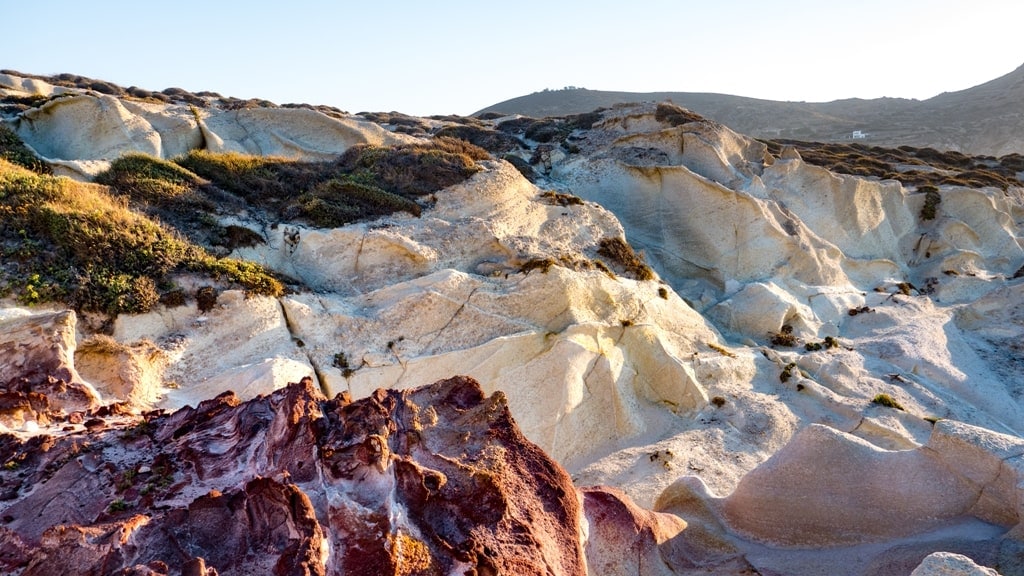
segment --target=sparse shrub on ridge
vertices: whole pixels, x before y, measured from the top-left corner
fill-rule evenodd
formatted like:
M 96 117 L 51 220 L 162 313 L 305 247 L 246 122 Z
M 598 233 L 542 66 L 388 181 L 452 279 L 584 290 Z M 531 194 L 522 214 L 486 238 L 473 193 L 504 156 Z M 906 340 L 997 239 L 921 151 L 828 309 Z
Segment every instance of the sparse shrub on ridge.
M 670 102 L 662 102 L 657 105 L 655 115 L 655 119 L 660 122 L 668 123 L 672 126 L 678 126 L 689 123 L 704 121 L 705 119 L 699 115 Z
M 874 397 L 871 402 L 875 404 L 902 411 L 906 409 L 898 402 L 889 395 L 882 392 Z
M 789 140 L 763 140 L 771 154 L 779 155 L 783 146 L 790 145 L 796 148 L 805 162 L 826 168 L 834 172 L 852 175 L 897 180 L 905 185 L 918 187 L 951 185 L 975 188 L 991 186 L 1006 190 L 1012 186 L 1024 186 L 1016 175 L 1022 170 L 1014 168 L 1024 165 L 1024 157 L 1008 155 L 997 160 L 991 157 L 977 156 L 973 157 L 956 151 L 941 152 L 931 148 L 916 148 L 907 146 L 891 149 L 854 143 L 828 142 L 824 143 Z M 912 169 L 912 166 L 931 167 L 939 170 Z
M 506 133 L 491 128 L 467 125 L 450 125 L 440 129 L 435 133 L 435 137 L 453 138 L 468 142 L 494 154 L 502 154 L 523 148 L 523 144 L 516 138 Z
M 643 281 L 655 279 L 654 272 L 624 239 L 616 237 L 603 238 L 599 243 L 598 254 L 607 258 L 620 266 L 635 279 Z

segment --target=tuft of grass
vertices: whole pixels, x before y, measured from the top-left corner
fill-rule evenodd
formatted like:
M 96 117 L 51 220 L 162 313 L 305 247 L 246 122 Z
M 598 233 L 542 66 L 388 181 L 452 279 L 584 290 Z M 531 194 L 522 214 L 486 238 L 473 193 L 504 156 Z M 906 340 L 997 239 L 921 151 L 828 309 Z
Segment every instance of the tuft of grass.
M 882 392 L 874 397 L 871 402 L 875 404 L 902 411 L 905 411 L 905 408 L 889 395 Z
M 655 279 L 654 272 L 634 250 L 623 238 L 615 237 L 602 238 L 599 243 L 598 254 L 609 259 L 623 268 L 627 274 L 638 280 L 645 281 Z

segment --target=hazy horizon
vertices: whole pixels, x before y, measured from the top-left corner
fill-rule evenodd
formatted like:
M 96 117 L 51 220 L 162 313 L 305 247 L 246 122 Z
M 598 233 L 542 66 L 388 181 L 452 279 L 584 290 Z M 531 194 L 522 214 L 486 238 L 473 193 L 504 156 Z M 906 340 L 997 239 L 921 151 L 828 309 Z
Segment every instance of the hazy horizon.
M 781 0 L 771 5 L 745 0 L 715 4 L 645 0 L 628 7 L 609 2 L 552 4 L 529 0 L 514 7 L 496 8 L 457 1 L 420 5 L 393 1 L 349 7 L 309 0 L 274 8 L 228 1 L 210 5 L 192 0 L 163 5 L 110 1 L 98 5 L 59 0 L 48 4 L 44 19 L 27 3 L 5 7 L 8 22 L 21 23 L 0 37 L 0 67 L 33 74 L 71 73 L 157 91 L 173 86 L 192 91 L 212 90 L 227 96 L 332 105 L 351 112 L 396 110 L 415 115 L 466 114 L 515 97 L 568 86 L 619 92 L 711 92 L 771 100 L 822 102 L 841 99 L 891 97 L 923 100 L 941 93 L 966 89 L 1009 73 L 1024 63 L 1015 43 L 1017 23 L 1024 19 L 1024 6 L 992 0 L 893 3 L 871 0 L 854 5 L 828 5 L 802 0 Z

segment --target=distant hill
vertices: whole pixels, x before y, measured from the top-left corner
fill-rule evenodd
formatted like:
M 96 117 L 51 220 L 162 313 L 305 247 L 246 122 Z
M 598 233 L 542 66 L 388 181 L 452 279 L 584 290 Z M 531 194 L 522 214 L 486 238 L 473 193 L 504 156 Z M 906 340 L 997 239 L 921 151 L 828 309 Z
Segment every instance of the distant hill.
M 944 149 L 999 156 L 1013 152 L 1024 152 L 1024 65 L 1009 74 L 966 90 L 944 93 L 923 101 L 897 98 L 847 99 L 823 103 L 783 102 L 712 93 L 668 92 L 637 93 L 571 89 L 541 92 L 515 98 L 486 107 L 475 114 L 494 112 L 541 117 L 580 113 L 625 102 L 656 101 L 670 100 L 697 113 L 727 125 L 737 131 L 758 137 L 821 141 L 849 140 L 855 130 L 867 135 L 861 143 L 892 147 L 903 145 Z

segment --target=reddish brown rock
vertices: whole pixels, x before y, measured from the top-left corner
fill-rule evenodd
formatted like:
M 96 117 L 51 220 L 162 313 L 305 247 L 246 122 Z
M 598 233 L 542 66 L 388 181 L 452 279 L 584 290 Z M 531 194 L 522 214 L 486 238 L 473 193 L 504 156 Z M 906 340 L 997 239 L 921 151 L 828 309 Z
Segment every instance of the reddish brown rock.
M 47 421 L 51 412 L 62 413 L 91 409 L 98 406 L 99 397 L 94 389 L 82 381 L 74 367 L 76 315 L 72 310 L 14 318 L 0 322 L 0 393 L 7 393 L 0 401 L 0 422 L 11 427 L 20 427 L 26 420 Z M 32 393 L 46 396 L 46 406 L 40 406 L 37 402 L 19 403 L 18 398 L 29 398 Z
M 283 575 L 348 574 L 546 574 L 574 576 L 587 573 L 580 533 L 581 511 L 578 496 L 565 472 L 519 432 L 500 393 L 486 399 L 475 380 L 454 378 L 415 390 L 381 391 L 354 403 L 343 397 L 326 401 L 310 380 L 243 404 L 229 393 L 170 415 L 152 413 L 132 427 L 117 427 L 24 441 L 10 435 L 0 436 L 0 458 L 17 464 L 0 469 L 0 515 L 1 573 L 19 571 L 26 576 L 57 574 L 262 574 Z

